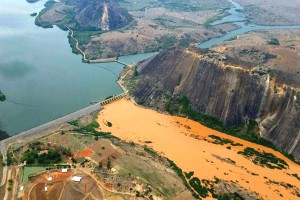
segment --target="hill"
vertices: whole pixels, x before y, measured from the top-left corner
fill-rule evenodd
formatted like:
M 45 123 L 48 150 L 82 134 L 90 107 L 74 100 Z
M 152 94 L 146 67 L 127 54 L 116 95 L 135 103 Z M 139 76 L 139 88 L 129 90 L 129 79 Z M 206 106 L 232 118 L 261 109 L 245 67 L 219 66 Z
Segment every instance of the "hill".
M 258 143 L 273 147 L 268 141 L 270 141 L 278 148 L 288 153 L 292 154 L 299 159 L 300 152 L 299 133 L 300 124 L 299 120 L 300 114 L 300 91 L 298 87 L 294 87 L 282 81 L 276 70 L 264 67 L 256 66 L 245 66 L 232 64 L 227 57 L 222 54 L 211 51 L 205 52 L 201 52 L 196 49 L 171 48 L 140 64 L 135 69 L 133 75 L 128 75 L 125 81 L 125 85 L 128 89 L 131 95 L 135 97 L 136 101 L 140 104 L 160 110 L 165 110 L 171 113 L 188 117 L 198 121 L 207 126 Z

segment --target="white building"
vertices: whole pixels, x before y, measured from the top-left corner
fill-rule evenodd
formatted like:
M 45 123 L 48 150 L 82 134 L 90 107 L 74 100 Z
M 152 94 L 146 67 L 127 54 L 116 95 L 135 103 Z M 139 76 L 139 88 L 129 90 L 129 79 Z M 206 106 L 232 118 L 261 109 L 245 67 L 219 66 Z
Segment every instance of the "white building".
M 72 181 L 79 182 L 81 181 L 82 177 L 78 176 L 73 176 Z

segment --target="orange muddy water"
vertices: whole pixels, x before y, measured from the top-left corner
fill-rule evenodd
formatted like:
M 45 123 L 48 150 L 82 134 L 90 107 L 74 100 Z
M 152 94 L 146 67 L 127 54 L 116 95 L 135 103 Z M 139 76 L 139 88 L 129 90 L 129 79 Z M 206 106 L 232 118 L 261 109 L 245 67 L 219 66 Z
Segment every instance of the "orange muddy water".
M 300 166 L 291 161 L 278 152 L 266 147 L 245 141 L 208 128 L 197 122 L 184 118 L 159 113 L 153 110 L 137 106 L 129 100 L 123 99 L 107 105 L 106 105 L 99 115 L 97 120 L 100 125 L 102 131 L 107 131 L 120 138 L 127 141 L 131 141 L 142 144 L 146 144 L 162 155 L 172 160 L 185 172 L 194 171 L 195 175 L 201 179 L 205 179 L 214 180 L 214 177 L 224 180 L 236 182 L 245 189 L 258 193 L 264 199 L 297 199 L 296 193 L 300 193 L 300 181 L 295 177 L 288 174 L 296 174 L 300 177 Z M 281 170 L 264 167 L 255 164 L 244 156 L 237 153 L 247 147 L 251 147 L 257 150 L 269 152 L 280 158 L 285 160 L 288 164 L 290 168 Z M 207 136 L 213 135 L 232 140 L 237 143 L 243 144 L 243 146 L 231 146 L 231 149 L 227 149 L 229 144 L 224 145 L 214 144 L 206 140 L 213 140 Z M 288 183 L 294 187 L 284 187 L 283 185 Z M 106 126 L 107 122 L 112 122 L 112 127 Z M 227 162 L 229 158 L 235 162 Z

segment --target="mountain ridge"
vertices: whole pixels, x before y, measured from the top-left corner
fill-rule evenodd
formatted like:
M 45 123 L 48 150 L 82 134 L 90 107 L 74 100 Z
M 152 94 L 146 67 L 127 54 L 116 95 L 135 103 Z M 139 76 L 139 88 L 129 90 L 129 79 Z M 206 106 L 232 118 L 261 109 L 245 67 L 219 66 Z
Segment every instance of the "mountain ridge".
M 296 120 L 300 118 L 300 93 L 299 88 L 276 82 L 277 76 L 274 70 L 257 66 L 250 68 L 239 66 L 230 65 L 224 55 L 210 51 L 204 53 L 199 50 L 192 49 L 173 48 L 162 52 L 150 59 L 138 65 L 137 69 L 139 75 L 125 83 L 127 87 L 138 103 L 158 109 L 164 110 L 170 96 L 178 95 L 184 95 L 189 99 L 191 108 L 196 112 L 203 113 L 219 118 L 228 126 L 238 126 L 245 123 L 250 120 L 256 120 L 258 124 L 257 134 L 270 141 L 278 148 L 293 155 L 299 160 L 300 149 L 299 134 L 300 123 Z

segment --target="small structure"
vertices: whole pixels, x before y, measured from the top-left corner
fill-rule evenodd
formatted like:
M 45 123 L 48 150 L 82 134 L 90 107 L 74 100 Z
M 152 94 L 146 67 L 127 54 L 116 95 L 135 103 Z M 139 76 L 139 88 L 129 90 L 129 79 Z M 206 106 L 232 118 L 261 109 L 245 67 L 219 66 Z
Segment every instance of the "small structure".
M 24 186 L 21 186 L 20 189 L 20 191 L 23 191 L 24 190 Z
M 62 171 L 62 173 L 64 173 L 68 172 L 68 169 L 67 168 L 63 168 Z
M 47 181 L 48 179 L 48 181 L 52 181 L 53 178 L 52 177 L 48 177 Z
M 44 189 L 46 191 L 48 191 L 48 186 L 45 186 Z
M 76 162 L 80 164 L 84 163 L 86 161 L 85 157 L 78 157 L 80 158 L 76 159 Z
M 117 170 L 115 168 L 111 168 L 111 172 L 116 172 Z
M 48 150 L 43 150 L 38 153 L 39 156 L 44 154 L 48 154 Z
M 82 177 L 78 176 L 73 176 L 72 181 L 79 182 L 81 181 Z

